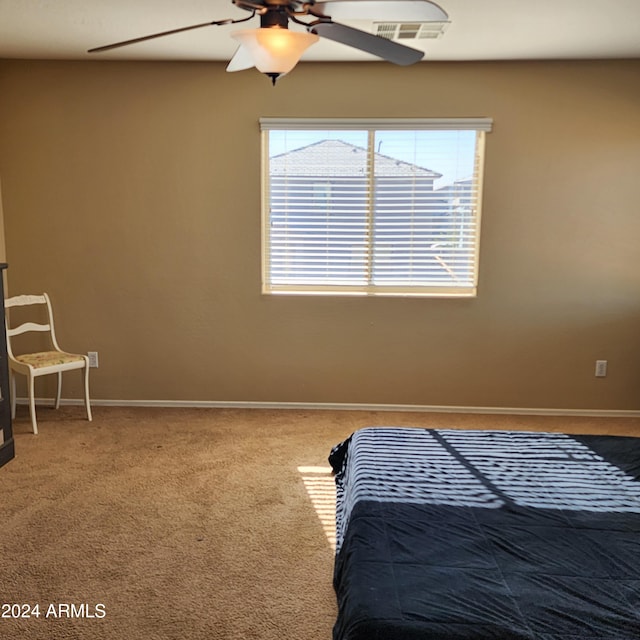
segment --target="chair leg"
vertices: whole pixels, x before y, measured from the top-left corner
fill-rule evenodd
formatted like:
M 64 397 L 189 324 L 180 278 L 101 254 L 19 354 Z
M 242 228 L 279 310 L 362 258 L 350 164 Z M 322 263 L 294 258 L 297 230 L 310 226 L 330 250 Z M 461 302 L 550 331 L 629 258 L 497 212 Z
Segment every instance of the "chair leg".
M 92 421 L 92 416 L 90 404 L 89 393 L 89 368 L 87 364 L 84 368 L 84 399 L 87 416 L 88 421 Z
M 32 426 L 33 433 L 37 435 L 38 431 L 36 419 L 35 399 L 34 386 L 34 377 L 29 375 L 28 378 L 28 390 L 29 402 L 30 414 Z
M 57 375 L 57 391 L 55 405 L 55 409 L 59 409 L 60 405 L 61 398 L 62 384 L 62 372 L 58 372 Z
M 15 420 L 16 414 L 16 377 L 14 372 L 10 369 L 10 380 L 11 388 L 10 392 L 11 396 L 11 414 L 12 420 Z

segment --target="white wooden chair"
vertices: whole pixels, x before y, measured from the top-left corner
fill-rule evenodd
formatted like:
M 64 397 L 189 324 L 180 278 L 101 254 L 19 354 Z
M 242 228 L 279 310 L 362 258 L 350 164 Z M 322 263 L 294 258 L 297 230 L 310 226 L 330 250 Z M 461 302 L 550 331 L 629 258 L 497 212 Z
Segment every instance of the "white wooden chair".
M 7 346 L 11 384 L 11 406 L 12 418 L 15 418 L 16 406 L 16 396 L 15 373 L 27 376 L 29 407 L 33 433 L 38 434 L 36 418 L 34 390 L 34 381 L 36 377 L 57 373 L 57 392 L 55 404 L 56 410 L 60 406 L 63 372 L 76 369 L 84 369 L 84 401 L 88 421 L 92 420 L 89 396 L 89 358 L 84 355 L 67 353 L 60 348 L 56 340 L 51 303 L 48 295 L 21 295 L 5 299 L 5 308 L 7 312 L 6 326 Z M 15 355 L 12 346 L 12 338 L 29 332 L 40 332 L 47 333 L 51 350 L 33 353 Z M 10 329 L 10 308 L 45 304 L 48 322 L 44 324 L 28 321 Z

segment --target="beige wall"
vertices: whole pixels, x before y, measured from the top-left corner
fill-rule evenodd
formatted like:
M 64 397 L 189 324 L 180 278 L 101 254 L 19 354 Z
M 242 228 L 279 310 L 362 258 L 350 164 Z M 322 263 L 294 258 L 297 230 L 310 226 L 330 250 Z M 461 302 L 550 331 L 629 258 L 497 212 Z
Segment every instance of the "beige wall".
M 101 368 L 93 372 L 92 395 L 102 399 L 377 403 L 584 409 L 640 409 L 640 61 L 446 64 L 423 63 L 404 69 L 383 63 L 302 64 L 274 88 L 255 71 L 225 74 L 223 64 L 4 61 L 0 61 L 0 156 L 10 293 L 49 291 L 58 310 L 60 340 L 69 350 L 98 350 Z M 258 118 L 262 116 L 433 117 L 490 116 L 495 128 L 488 136 L 479 289 L 477 299 L 350 299 L 330 297 L 267 297 L 260 294 L 260 173 Z M 609 360 L 608 378 L 594 378 L 594 360 Z M 65 396 L 79 396 L 79 386 L 69 385 Z

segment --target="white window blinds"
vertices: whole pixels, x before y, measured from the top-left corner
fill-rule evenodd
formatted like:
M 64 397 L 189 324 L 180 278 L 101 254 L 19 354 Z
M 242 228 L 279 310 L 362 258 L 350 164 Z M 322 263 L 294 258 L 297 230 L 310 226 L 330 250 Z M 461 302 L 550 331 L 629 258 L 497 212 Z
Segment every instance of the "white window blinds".
M 477 282 L 484 134 L 491 129 L 491 119 L 366 120 L 262 119 L 263 161 L 263 291 L 267 293 L 316 293 L 366 295 L 475 295 Z

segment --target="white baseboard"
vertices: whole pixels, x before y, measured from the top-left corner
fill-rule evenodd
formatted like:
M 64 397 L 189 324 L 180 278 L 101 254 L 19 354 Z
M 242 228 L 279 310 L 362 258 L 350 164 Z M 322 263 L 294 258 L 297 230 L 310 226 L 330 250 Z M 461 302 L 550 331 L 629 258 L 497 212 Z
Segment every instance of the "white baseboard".
M 143 400 L 111 400 L 91 399 L 91 406 L 140 407 L 179 408 L 227 408 L 289 410 L 325 410 L 438 413 L 487 414 L 594 417 L 635 418 L 640 417 L 640 410 L 567 409 L 549 408 L 493 407 L 383 404 L 349 403 L 315 403 L 281 402 L 221 401 Z M 82 399 L 61 399 L 61 405 L 83 405 Z M 36 398 L 36 405 L 54 405 L 53 400 L 49 398 Z M 28 404 L 27 398 L 16 398 L 18 404 Z

